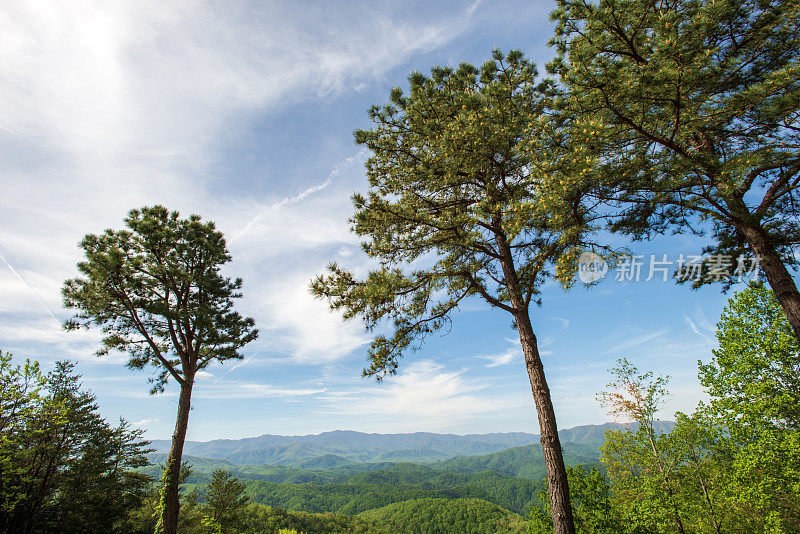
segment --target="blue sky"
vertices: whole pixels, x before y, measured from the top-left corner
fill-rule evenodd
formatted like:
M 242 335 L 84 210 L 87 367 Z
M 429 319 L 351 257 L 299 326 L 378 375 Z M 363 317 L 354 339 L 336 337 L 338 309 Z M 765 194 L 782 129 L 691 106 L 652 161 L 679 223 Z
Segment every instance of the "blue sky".
M 245 280 L 241 311 L 255 318 L 261 334 L 241 362 L 208 368 L 195 387 L 189 439 L 237 438 L 262 434 L 305 434 L 340 429 L 380 432 L 424 431 L 466 433 L 538 430 L 521 354 L 508 316 L 471 301 L 456 316 L 448 335 L 431 337 L 421 351 L 407 355 L 398 374 L 379 384 L 359 377 L 369 339 L 357 323 L 344 323 L 306 292 L 308 281 L 332 259 L 358 270 L 367 266 L 347 225 L 352 191 L 365 190 L 363 163 L 368 155 L 353 144 L 352 130 L 367 125 L 367 107 L 385 102 L 392 86 L 405 86 L 408 72 L 461 61 L 482 62 L 494 47 L 522 49 L 545 70 L 551 1 L 403 2 L 76 2 L 18 3 L 0 5 L 0 136 L 2 193 L 0 204 L 0 348 L 41 361 L 47 369 L 59 358 L 77 359 L 85 384 L 97 394 L 103 413 L 112 420 L 121 416 L 147 430 L 148 438 L 168 438 L 174 425 L 175 389 L 154 397 L 148 395 L 147 374 L 124 369 L 124 354 L 97 359 L 98 333 L 65 333 L 58 326 L 69 315 L 60 304 L 60 283 L 75 274 L 81 236 L 119 225 L 128 209 L 157 203 L 214 220 L 227 237 L 234 259 L 226 271 Z M 702 396 L 696 380 L 696 360 L 709 358 L 715 324 L 726 299 L 714 286 L 697 291 L 660 280 L 620 283 L 611 275 L 593 289 L 545 287 L 542 308 L 532 310 L 561 429 L 610 419 L 595 400 L 615 359 L 625 354 L 642 368 L 672 375 L 673 395 L 664 415 L 692 408 Z M 633 246 L 638 253 L 699 253 L 703 239 L 677 236 Z

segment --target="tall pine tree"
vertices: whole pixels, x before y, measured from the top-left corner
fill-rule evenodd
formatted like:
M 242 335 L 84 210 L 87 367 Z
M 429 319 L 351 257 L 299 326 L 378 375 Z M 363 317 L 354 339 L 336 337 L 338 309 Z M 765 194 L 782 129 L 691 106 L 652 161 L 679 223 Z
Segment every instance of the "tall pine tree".
M 556 36 L 552 39 L 559 56 L 548 67 L 559 75 L 570 96 L 561 100 L 562 107 L 574 116 L 573 143 L 577 154 L 590 160 L 595 170 L 572 178 L 594 183 L 594 193 L 612 207 L 617 219 L 611 227 L 639 238 L 662 232 L 713 231 L 714 239 L 704 252 L 710 253 L 705 264 L 716 273 L 697 282 L 724 280 L 723 274 L 737 272 L 739 256 L 759 256 L 764 272 L 796 335 L 800 339 L 800 293 L 789 270 L 797 263 L 795 252 L 800 239 L 796 195 L 800 182 L 800 0 L 603 0 L 558 0 Z
M 363 249 L 379 266 L 360 279 L 336 264 L 311 284 L 314 295 L 329 298 L 333 309 L 343 310 L 345 318 L 361 317 L 370 331 L 384 321 L 393 324 L 393 335 L 377 335 L 371 345 L 366 375 L 381 378 L 396 371 L 399 357 L 407 349 L 418 348 L 427 335 L 447 324 L 463 300 L 475 297 L 510 315 L 520 339 L 538 417 L 549 486 L 553 521 L 558 533 L 574 532 L 566 475 L 553 406 L 530 313 L 542 283 L 552 277 L 571 284 L 576 259 L 594 224 L 592 213 L 584 205 L 579 186 L 562 181 L 559 187 L 542 188 L 543 181 L 562 176 L 576 164 L 567 151 L 568 142 L 559 117 L 549 113 L 549 103 L 556 90 L 550 82 L 537 83 L 535 68 L 518 50 L 505 55 L 498 51 L 480 69 L 466 63 L 457 68 L 433 68 L 429 77 L 417 72 L 411 74 L 409 95 L 397 88 L 391 92 L 391 104 L 369 110 L 374 129 L 356 131 L 356 141 L 373 151 L 366 165 L 370 188 L 366 195 L 354 194 L 355 214 L 351 220 L 353 232 L 365 239 Z
M 127 229 L 119 231 L 108 229 L 101 235 L 88 234 L 80 244 L 87 259 L 77 265 L 82 277 L 66 281 L 63 290 L 65 306 L 77 310 L 76 317 L 65 324 L 68 330 L 96 326 L 101 328 L 104 334 L 100 356 L 114 349 L 129 353 L 127 366 L 132 369 L 142 369 L 151 364 L 157 371 L 151 393 L 162 391 L 171 377 L 180 387 L 176 425 L 167 462 L 160 528 L 164 534 L 176 534 L 179 506 L 179 472 L 191 405 L 191 396 L 197 372 L 216 362 L 242 358 L 240 349 L 258 336 L 253 319 L 243 317 L 233 309 L 234 299 L 241 297 L 242 279 L 232 280 L 219 274 L 221 266 L 231 260 L 222 233 L 216 230 L 213 222 L 203 222 L 197 214 L 184 219 L 160 205 L 131 211 L 125 222 Z

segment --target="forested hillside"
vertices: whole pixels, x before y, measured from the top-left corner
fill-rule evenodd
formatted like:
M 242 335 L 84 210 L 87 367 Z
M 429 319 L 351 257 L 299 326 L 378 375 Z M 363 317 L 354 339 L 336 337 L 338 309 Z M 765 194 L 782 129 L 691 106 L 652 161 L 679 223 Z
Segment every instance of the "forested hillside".
M 393 532 L 458 534 L 468 533 L 481 534 L 521 534 L 527 531 L 527 525 L 523 517 L 485 501 L 478 499 L 447 499 L 427 498 L 429 499 L 412 500 L 364 512 L 359 517 L 388 528 Z
M 524 455 L 520 450 L 509 454 L 509 449 L 532 445 L 530 459 L 536 463 L 543 459 L 535 456 L 536 447 L 540 448 L 538 435 L 522 433 L 504 433 L 463 435 L 424 433 L 402 434 L 368 434 L 350 431 L 335 431 L 316 435 L 296 436 L 279 436 L 271 435 L 235 440 L 217 440 L 206 442 L 186 442 L 186 452 L 194 462 L 220 460 L 218 467 L 223 468 L 227 465 L 280 465 L 310 469 L 336 469 L 358 464 L 392 463 L 403 462 L 435 464 L 457 457 L 487 456 L 485 461 L 491 462 L 492 454 L 502 452 L 507 456 Z M 587 425 L 561 430 L 559 434 L 562 443 L 570 449 L 570 454 L 590 461 L 604 441 L 604 432 L 628 427 L 635 429 L 638 424 L 607 423 L 603 425 Z M 157 452 L 166 453 L 170 442 L 163 440 L 154 440 L 151 445 Z M 669 431 L 673 425 L 672 421 L 659 422 L 658 432 Z M 533 469 L 525 476 L 538 479 L 539 472 Z M 511 467 L 502 471 L 508 475 L 520 472 Z M 163 457 L 153 453 L 150 458 L 158 462 Z M 464 465 L 482 460 L 469 459 Z M 499 463 L 515 463 L 512 458 Z
M 480 498 L 521 514 L 527 514 L 532 506 L 538 506 L 537 494 L 545 486 L 541 479 L 527 480 L 486 470 L 473 473 L 462 473 L 452 470 L 412 464 L 398 464 L 384 467 L 373 466 L 372 470 L 307 470 L 266 466 L 252 467 L 243 471 L 227 471 L 245 484 L 246 492 L 253 502 L 286 509 L 318 513 L 331 512 L 350 515 L 396 502 L 427 497 L 445 497 L 449 498 L 468 497 Z M 211 471 L 206 468 L 198 468 L 189 475 L 183 487 L 184 494 L 203 487 L 211 481 Z M 144 470 L 157 479 L 164 469 L 154 466 Z

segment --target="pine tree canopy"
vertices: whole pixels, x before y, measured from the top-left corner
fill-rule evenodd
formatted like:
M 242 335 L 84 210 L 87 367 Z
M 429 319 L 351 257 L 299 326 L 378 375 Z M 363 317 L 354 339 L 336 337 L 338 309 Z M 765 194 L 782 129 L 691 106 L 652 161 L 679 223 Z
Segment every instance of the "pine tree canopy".
M 797 263 L 793 252 L 800 239 L 794 195 L 800 184 L 800 78 L 798 17 L 800 4 L 797 0 L 684 0 L 672 1 L 604 0 L 597 2 L 560 0 L 552 18 L 558 23 L 552 43 L 559 55 L 548 67 L 559 76 L 569 94 L 558 103 L 575 116 L 574 142 L 593 156 L 595 193 L 619 207 L 612 228 L 640 238 L 670 230 L 677 232 L 705 230 L 703 221 L 709 221 L 716 240 L 703 252 L 729 255 L 735 259 L 757 240 L 778 252 L 773 262 Z
M 80 242 L 87 259 L 77 265 L 83 277 L 65 281 L 63 292 L 66 307 L 77 309 L 76 317 L 65 325 L 70 330 L 97 324 L 105 334 L 99 356 L 113 349 L 129 352 L 128 368 L 141 369 L 151 364 L 160 370 L 153 382 L 153 392 L 162 390 L 170 375 L 181 385 L 214 360 L 241 359 L 239 349 L 257 337 L 253 319 L 243 317 L 233 309 L 233 299 L 240 297 L 241 279 L 232 280 L 221 275 L 220 267 L 231 259 L 222 234 L 216 230 L 213 222 L 203 222 L 196 214 L 182 220 L 177 212 L 170 212 L 161 205 L 131 211 L 125 222 L 127 229 L 118 231 L 110 229 L 99 235 L 89 234 Z
M 479 296 L 493 306 L 514 314 L 527 309 L 543 280 L 554 276 L 569 286 L 573 277 L 575 260 L 594 226 L 593 215 L 583 201 L 579 182 L 561 180 L 558 187 L 540 188 L 545 177 L 566 176 L 564 170 L 576 166 L 567 151 L 563 118 L 552 112 L 551 101 L 558 92 L 552 81 L 537 82 L 535 67 L 517 50 L 505 55 L 498 51 L 480 68 L 464 63 L 457 68 L 435 67 L 428 76 L 418 72 L 411 73 L 409 94 L 395 87 L 388 105 L 370 108 L 373 129 L 355 131 L 355 140 L 373 152 L 366 165 L 370 188 L 366 194 L 354 194 L 353 232 L 364 238 L 363 249 L 378 265 L 362 279 L 333 263 L 328 274 L 312 281 L 313 294 L 330 298 L 332 308 L 343 310 L 345 318 L 361 317 L 371 330 L 384 319 L 393 322 L 394 335 L 377 335 L 370 348 L 370 365 L 364 373 L 378 378 L 395 372 L 402 351 L 449 322 L 451 313 L 465 298 Z

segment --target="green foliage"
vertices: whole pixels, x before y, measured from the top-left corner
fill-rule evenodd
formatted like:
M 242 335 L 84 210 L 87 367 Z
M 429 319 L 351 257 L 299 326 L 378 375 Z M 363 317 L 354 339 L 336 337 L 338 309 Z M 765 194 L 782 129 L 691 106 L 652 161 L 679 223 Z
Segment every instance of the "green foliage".
M 359 517 L 387 527 L 393 532 L 459 534 L 467 533 L 482 534 L 508 534 L 525 532 L 526 526 L 522 517 L 488 502 L 478 499 L 454 499 L 430 498 L 402 502 L 362 513 Z
M 609 485 L 605 477 L 601 472 L 594 468 L 588 470 L 582 466 L 568 467 L 569 486 L 576 529 L 579 534 L 616 534 L 623 530 L 622 524 L 615 508 L 612 504 Z M 549 510 L 550 504 L 546 494 L 542 492 L 539 497 L 541 504 L 541 508 L 533 508 L 530 513 L 528 529 L 529 534 L 544 534 L 552 531 L 553 525 Z
M 30 479 L 21 468 L 32 460 L 32 450 L 28 445 L 43 431 L 40 410 L 43 400 L 41 393 L 44 383 L 38 364 L 27 360 L 21 365 L 13 366 L 11 362 L 12 355 L 0 351 L 0 430 L 0 497 L 2 504 L 2 527 L 7 525 L 17 505 L 26 497 L 26 486 L 30 483 Z
M 334 483 L 317 483 L 293 484 L 256 481 L 247 482 L 247 491 L 252 501 L 280 508 L 318 513 L 331 512 L 351 515 L 397 502 L 428 497 L 455 498 L 479 498 L 520 513 L 526 513 L 534 503 L 535 495 L 543 486 L 543 482 L 524 480 L 487 472 L 472 474 L 455 473 L 450 471 L 441 471 L 428 467 L 405 464 L 386 470 L 374 471 L 348 476 Z
M 517 447 L 494 453 L 480 456 L 458 457 L 433 465 L 434 469 L 447 470 L 460 473 L 472 473 L 491 472 L 514 477 L 537 481 L 542 479 L 547 475 L 541 446 L 536 443 L 522 447 Z M 582 445 L 571 443 L 561 443 L 565 465 L 590 464 L 597 463 L 599 458 L 598 446 L 592 445 Z
M 63 286 L 64 306 L 78 310 L 75 317 L 64 325 L 70 330 L 98 325 L 104 333 L 102 355 L 113 349 L 129 352 L 128 368 L 141 369 L 150 364 L 159 370 L 153 382 L 153 392 L 162 391 L 170 375 L 181 384 L 193 382 L 195 373 L 216 360 L 241 359 L 239 349 L 257 337 L 253 319 L 243 317 L 233 310 L 233 299 L 240 297 L 241 279 L 231 280 L 219 274 L 220 267 L 231 259 L 222 234 L 216 230 L 213 222 L 203 223 L 197 214 L 180 220 L 178 212 L 168 212 L 162 205 L 131 211 L 125 220 L 126 230 L 117 231 L 109 229 L 100 235 L 88 234 L 80 244 L 87 259 L 77 265 L 83 277 L 69 280 Z
M 309 534 L 337 534 L 341 533 L 356 534 L 364 533 L 375 534 L 390 534 L 394 531 L 387 530 L 360 518 L 330 513 L 321 513 L 315 514 L 296 511 L 292 511 L 255 504 L 251 504 L 244 510 L 242 532 L 250 534 L 272 534 L 276 532 L 291 532 Z
M 145 464 L 146 442 L 141 440 L 142 431 L 132 429 L 123 419 L 117 426 L 110 425 L 100 415 L 95 396 L 81 389 L 80 376 L 74 373 L 74 363 L 58 362 L 54 370 L 43 376 L 37 364 L 28 361 L 14 367 L 9 354 L 0 354 L 0 530 L 7 532 L 126 532 L 125 517 L 129 511 L 139 507 L 145 495 L 148 481 L 147 477 L 132 470 Z
M 310 287 L 316 296 L 329 298 L 333 309 L 343 310 L 345 318 L 361 317 L 370 331 L 383 320 L 393 323 L 392 336 L 377 335 L 369 349 L 370 364 L 364 374 L 378 377 L 395 372 L 402 352 L 449 322 L 451 314 L 463 300 L 475 296 L 528 322 L 527 310 L 542 281 L 555 275 L 568 285 L 574 274 L 573 261 L 591 222 L 577 192 L 567 200 L 538 188 L 542 173 L 559 172 L 554 162 L 564 140 L 555 133 L 559 118 L 542 116 L 555 89 L 549 82 L 536 83 L 534 66 L 517 50 L 505 55 L 498 51 L 480 68 L 463 62 L 458 68 L 434 67 L 429 77 L 415 71 L 409 78 L 410 92 L 393 89 L 390 104 L 369 110 L 374 129 L 356 131 L 356 142 L 367 146 L 373 154 L 366 164 L 370 187 L 368 194 L 355 194 L 352 230 L 364 239 L 363 250 L 380 264 L 361 281 L 334 263 L 329 266 L 329 275 L 316 278 Z
M 703 221 L 711 220 L 716 240 L 705 252 L 730 255 L 734 260 L 719 268 L 723 273 L 735 271 L 737 257 L 749 245 L 757 254 L 778 254 L 767 261 L 795 264 L 794 248 L 800 240 L 797 207 L 793 200 L 800 164 L 797 103 L 800 96 L 800 67 L 798 63 L 800 10 L 798 0 L 684 0 L 672 1 L 606 0 L 595 2 L 560 0 L 552 17 L 558 23 L 552 43 L 559 55 L 549 66 L 570 92 L 558 104 L 574 117 L 573 142 L 576 155 L 586 159 L 590 169 L 582 176 L 595 182 L 593 193 L 621 210 L 612 228 L 641 238 L 668 229 L 677 232 L 701 230 Z M 699 279 L 698 283 L 719 280 L 723 277 Z
M 709 392 L 710 405 L 700 405 L 693 415 L 677 414 L 676 425 L 670 434 L 655 435 L 643 429 L 630 433 L 609 432 L 602 458 L 611 482 L 612 502 L 628 532 L 663 532 L 681 529 L 685 532 L 796 532 L 800 526 L 800 434 L 797 425 L 798 345 L 785 314 L 771 292 L 761 284 L 754 283 L 730 299 L 718 325 L 717 337 L 719 344 L 709 365 L 700 364 L 700 380 Z M 642 420 L 652 413 L 647 394 L 637 396 L 645 401 L 637 403 L 630 400 L 638 397 L 630 391 L 650 391 L 649 387 L 656 385 L 650 374 L 640 375 L 628 363 L 626 376 L 649 378 L 636 388 L 618 389 L 616 406 L 642 405 Z M 665 384 L 655 390 L 664 392 Z
M 247 505 L 249 498 L 245 492 L 245 484 L 234 478 L 230 472 L 223 470 L 215 470 L 212 475 L 212 479 L 205 493 L 205 497 L 210 514 L 214 521 L 219 524 L 222 533 L 235 532 L 238 525 L 238 518 L 241 514 L 242 509 Z
M 667 394 L 668 377 L 654 377 L 651 372 L 640 373 L 634 365 L 625 359 L 619 359 L 617 367 L 609 370 L 614 378 L 599 396 L 601 402 L 612 413 L 634 420 L 638 426 L 635 432 L 621 431 L 607 431 L 605 444 L 600 448 L 603 454 L 601 458 L 610 480 L 615 500 L 623 510 L 624 523 L 635 525 L 644 524 L 644 528 L 659 531 L 673 528 L 679 531 L 685 531 L 676 491 L 675 459 L 669 455 L 669 435 L 656 433 L 654 425 L 657 414 Z
M 700 383 L 708 390 L 715 412 L 724 417 L 733 431 L 747 430 L 749 426 L 794 429 L 800 428 L 800 343 L 794 336 L 784 313 L 772 292 L 761 284 L 754 283 L 731 299 L 722 314 L 717 333 L 719 348 L 713 351 L 714 359 L 707 365 L 700 364 Z
M 740 517 L 747 518 L 751 523 L 776 532 L 788 532 L 800 529 L 800 413 L 797 406 L 800 399 L 800 348 L 788 322 L 772 292 L 760 284 L 752 284 L 729 301 L 718 325 L 717 337 L 719 345 L 710 364 L 700 366 L 700 381 L 709 391 L 711 401 L 708 412 L 724 426 L 728 435 L 723 441 L 728 477 L 728 491 Z
M 158 492 L 158 503 L 155 509 L 157 516 L 157 520 L 154 531 L 157 533 L 161 532 L 163 528 L 163 518 L 162 514 L 170 487 L 180 481 L 174 479 L 180 479 L 183 471 L 175 468 L 177 460 L 171 458 L 167 460 L 166 466 L 162 472 L 160 489 Z M 189 471 L 185 471 L 188 478 Z

